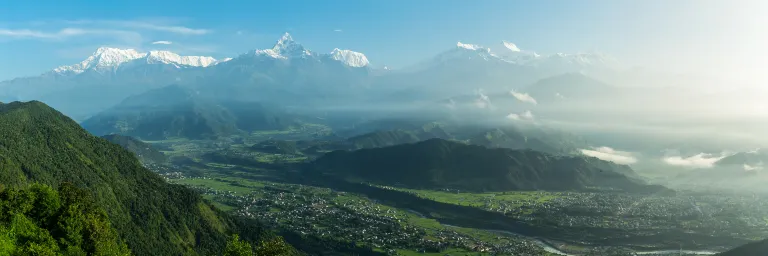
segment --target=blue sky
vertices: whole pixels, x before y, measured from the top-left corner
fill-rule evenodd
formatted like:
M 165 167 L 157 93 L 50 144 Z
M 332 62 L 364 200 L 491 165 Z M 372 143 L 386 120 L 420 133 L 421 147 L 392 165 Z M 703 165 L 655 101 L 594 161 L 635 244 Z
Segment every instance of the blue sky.
M 658 65 L 673 69 L 697 69 L 716 70 L 720 65 L 739 70 L 765 63 L 753 58 L 755 54 L 767 56 L 765 18 L 761 18 L 761 1 L 652 0 L 634 1 L 595 0 L 587 1 L 515 1 L 511 0 L 483 1 L 428 0 L 348 1 L 159 1 L 133 0 L 129 1 L 48 1 L 6 1 L 0 9 L 0 81 L 20 76 L 35 75 L 61 65 L 78 63 L 101 45 L 143 50 L 164 49 L 187 55 L 207 55 L 219 58 L 232 57 L 253 49 L 270 47 L 283 32 L 290 32 L 295 39 L 313 51 L 328 52 L 335 47 L 363 52 L 374 64 L 405 67 L 455 46 L 457 41 L 495 47 L 504 39 L 513 42 L 523 49 L 542 53 L 596 51 L 607 53 L 630 65 L 653 66 Z M 168 41 L 172 44 L 151 44 L 157 41 Z

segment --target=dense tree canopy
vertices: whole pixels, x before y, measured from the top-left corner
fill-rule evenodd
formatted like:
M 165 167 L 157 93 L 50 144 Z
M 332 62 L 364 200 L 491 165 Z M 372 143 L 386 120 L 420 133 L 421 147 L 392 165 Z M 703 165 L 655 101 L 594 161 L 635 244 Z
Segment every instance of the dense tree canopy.
M 70 255 L 84 255 L 72 249 L 76 246 L 86 252 L 108 252 L 102 255 L 112 255 L 120 250 L 119 243 L 113 246 L 109 241 L 123 241 L 135 255 L 218 255 L 224 250 L 229 234 L 240 233 L 244 239 L 255 241 L 272 236 L 257 224 L 241 225 L 236 219 L 221 212 L 193 191 L 182 186 L 169 184 L 158 175 L 144 168 L 132 153 L 115 144 L 90 134 L 69 118 L 40 102 L 0 104 L 0 184 L 4 184 L 8 192 L 4 201 L 13 206 L 5 211 L 4 220 L 8 229 L 21 225 L 33 233 L 1 232 L 6 235 L 0 243 L 0 249 L 17 250 L 18 240 L 21 248 L 30 252 L 50 249 L 73 250 Z M 34 183 L 44 184 L 61 193 L 61 199 L 55 200 L 50 191 L 33 186 L 28 190 L 40 192 L 17 192 Z M 54 224 L 61 228 L 53 229 L 48 237 L 39 228 L 45 229 Z M 72 193 L 65 182 L 82 189 Z M 104 210 L 82 213 L 81 208 L 93 208 Z M 76 234 L 88 231 L 85 236 L 68 237 L 62 234 Z M 87 196 L 92 199 L 77 204 L 71 203 Z M 109 232 L 108 223 L 118 232 Z M 59 224 L 58 217 L 62 215 L 66 218 Z M 82 244 L 92 240 L 88 247 Z M 242 235 L 245 229 L 249 235 Z
M 0 255 L 130 255 L 127 245 L 121 241 L 116 231 L 111 225 L 104 210 L 96 205 L 89 193 L 69 183 L 62 184 L 57 191 L 46 185 L 35 183 L 24 189 L 7 188 L 0 191 Z

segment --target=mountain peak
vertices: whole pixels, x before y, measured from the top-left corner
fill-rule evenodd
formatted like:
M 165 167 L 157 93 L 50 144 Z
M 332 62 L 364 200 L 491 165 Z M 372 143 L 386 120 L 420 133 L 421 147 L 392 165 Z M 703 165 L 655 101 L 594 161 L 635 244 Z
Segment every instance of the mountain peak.
M 77 64 L 66 66 L 60 66 L 52 71 L 62 75 L 70 75 L 83 73 L 87 70 L 94 70 L 100 72 L 116 70 L 120 65 L 140 59 L 145 59 L 147 64 L 172 64 L 181 67 L 178 65 L 189 66 L 206 67 L 217 62 L 215 58 L 204 56 L 181 56 L 175 53 L 168 51 L 151 51 L 148 53 L 142 53 L 132 49 L 124 49 L 109 47 L 99 47 L 90 57 Z
M 511 51 L 516 52 L 521 52 L 521 51 L 515 44 L 504 40 L 502 42 L 505 47 Z
M 116 69 L 120 64 L 143 57 L 146 54 L 140 53 L 133 49 L 123 49 L 108 47 L 99 47 L 92 55 L 85 60 L 77 64 L 69 66 L 62 66 L 54 69 L 54 72 L 61 74 L 79 74 L 89 69 L 102 70 Z
M 477 45 L 471 44 L 465 44 L 461 42 L 457 42 L 457 47 L 460 48 L 471 50 L 476 50 L 483 49 L 483 48 Z
M 302 57 L 311 55 L 311 52 L 307 50 L 300 44 L 294 41 L 291 35 L 286 31 L 281 37 L 275 44 L 271 49 L 260 49 L 254 51 L 256 55 L 265 55 L 273 58 L 280 59 L 285 59 L 298 57 Z
M 290 42 L 294 41 L 291 35 L 287 32 L 285 32 L 279 40 L 278 43 L 283 42 Z
M 369 61 L 365 55 L 361 53 L 349 50 L 343 50 L 336 47 L 330 54 L 331 58 L 341 62 L 348 66 L 353 67 L 363 67 L 369 65 Z
M 272 50 L 279 54 L 284 56 L 289 55 L 286 57 L 293 57 L 305 55 L 310 55 L 310 52 L 307 50 L 300 44 L 293 40 L 292 36 L 287 32 L 286 32 L 276 43 Z

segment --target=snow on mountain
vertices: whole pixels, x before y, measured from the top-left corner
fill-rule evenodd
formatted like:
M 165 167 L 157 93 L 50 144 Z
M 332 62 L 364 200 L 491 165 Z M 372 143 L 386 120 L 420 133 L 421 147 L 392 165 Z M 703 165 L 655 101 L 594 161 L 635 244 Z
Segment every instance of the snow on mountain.
M 534 52 L 526 51 L 522 50 L 515 44 L 505 40 L 501 42 L 502 44 L 501 50 L 497 51 L 493 51 L 495 55 L 509 62 L 524 65 L 530 64 L 540 58 L 541 56 Z
M 181 56 L 175 53 L 167 51 L 150 51 L 145 58 L 148 64 L 171 64 L 188 66 L 199 67 L 206 67 L 216 63 L 216 59 L 212 57 L 202 56 Z
M 348 50 L 342 50 L 335 48 L 330 54 L 332 59 L 339 61 L 348 66 L 353 67 L 364 67 L 369 65 L 369 61 L 365 55 L 361 53 Z
M 233 59 L 234 58 L 226 58 L 219 60 L 215 61 L 212 65 L 217 65 L 222 63 L 227 62 Z
M 68 66 L 62 66 L 53 70 L 53 72 L 62 75 L 70 75 L 79 74 L 89 70 L 93 70 L 99 72 L 112 72 L 121 66 L 128 63 L 139 64 L 139 63 L 154 64 L 169 64 L 178 67 L 186 66 L 193 67 L 206 67 L 218 62 L 214 58 L 205 56 L 181 56 L 175 53 L 167 51 L 151 51 L 148 53 L 141 53 L 133 49 L 122 49 L 106 47 L 100 47 L 90 56 L 83 61 L 77 64 Z
M 521 50 L 513 43 L 506 41 L 502 41 L 502 44 L 509 50 L 515 52 L 521 52 Z
M 361 53 L 349 50 L 344 50 L 336 48 L 329 54 L 320 54 L 314 53 L 305 48 L 294 40 L 290 34 L 286 32 L 275 44 L 271 49 L 259 49 L 252 51 L 247 55 L 265 56 L 275 59 L 283 59 L 285 60 L 297 58 L 328 57 L 334 60 L 339 61 L 348 66 L 353 67 L 364 67 L 370 64 L 366 56 Z
M 69 66 L 62 66 L 54 69 L 54 72 L 61 74 L 79 74 L 87 70 L 91 69 L 99 71 L 114 70 L 122 64 L 132 60 L 138 59 L 144 57 L 146 53 L 140 53 L 133 49 L 121 49 L 105 47 L 101 47 L 89 57 L 85 60 L 77 64 Z
M 313 54 L 308 50 L 307 50 L 300 44 L 294 41 L 290 34 L 286 32 L 276 43 L 271 49 L 263 49 L 253 51 L 257 55 L 263 55 L 278 59 L 300 58 L 310 56 Z
M 479 50 L 484 49 L 484 48 L 477 45 L 470 44 L 466 44 L 459 42 L 457 43 L 457 47 L 469 50 Z

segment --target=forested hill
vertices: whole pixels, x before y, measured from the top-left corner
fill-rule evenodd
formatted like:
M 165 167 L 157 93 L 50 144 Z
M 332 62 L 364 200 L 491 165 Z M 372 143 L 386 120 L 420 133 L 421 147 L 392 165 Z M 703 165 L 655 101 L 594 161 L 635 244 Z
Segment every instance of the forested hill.
M 161 152 L 156 149 L 151 145 L 133 137 L 116 134 L 109 134 L 101 137 L 113 143 L 117 144 L 121 146 L 127 150 L 135 154 L 138 159 L 143 163 L 162 163 L 167 161 L 167 157 Z
M 531 150 L 516 150 L 469 145 L 438 139 L 431 139 L 426 141 L 381 148 L 365 149 L 354 151 L 334 151 L 319 158 L 310 167 L 317 171 L 367 180 L 373 182 L 393 185 L 398 184 L 422 188 L 449 188 L 480 191 L 531 190 L 543 189 L 548 190 L 577 190 L 592 187 L 603 187 L 638 192 L 657 192 L 666 188 L 647 185 L 640 181 L 625 176 L 632 172 L 625 167 L 595 159 L 577 156 L 556 156 Z
M 720 256 L 761 256 L 768 255 L 768 239 L 759 241 L 747 244 L 716 255 Z
M 238 225 L 235 220 L 228 217 L 204 201 L 200 195 L 180 185 L 170 185 L 157 175 L 142 167 L 133 154 L 118 145 L 91 135 L 68 117 L 40 102 L 33 101 L 24 103 L 16 102 L 0 105 L 0 182 L 9 188 L 24 187 L 32 183 L 41 183 L 56 188 L 66 181 L 91 193 L 97 206 L 105 210 L 113 227 L 135 255 L 216 255 L 223 251 L 228 235 L 240 228 L 248 230 L 252 237 L 245 239 L 252 239 L 262 233 L 258 227 Z

